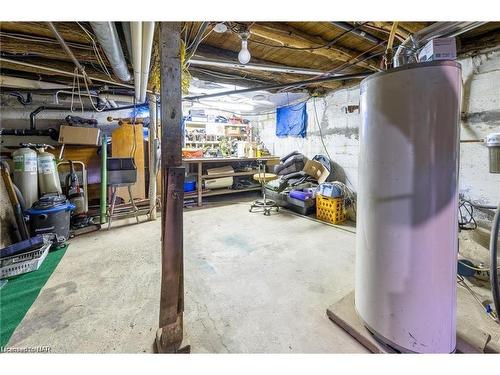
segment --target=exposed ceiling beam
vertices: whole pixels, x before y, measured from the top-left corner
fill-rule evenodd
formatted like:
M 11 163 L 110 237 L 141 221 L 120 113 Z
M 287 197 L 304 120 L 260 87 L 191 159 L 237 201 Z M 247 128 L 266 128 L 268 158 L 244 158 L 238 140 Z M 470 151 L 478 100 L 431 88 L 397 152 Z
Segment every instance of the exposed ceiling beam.
M 345 62 L 349 61 L 360 53 L 346 48 L 335 45 L 327 48 L 312 49 L 315 47 L 329 43 L 322 38 L 310 35 L 288 25 L 279 23 L 254 23 L 250 29 L 250 33 L 260 37 L 286 46 L 298 48 L 312 48 L 303 51 L 316 55 L 325 57 L 332 61 L 340 61 Z M 381 71 L 376 62 L 366 61 L 355 63 L 359 66 L 374 71 Z
M 57 77 L 66 81 L 66 80 L 71 84 L 73 79 L 66 74 L 62 75 L 58 71 L 72 72 L 74 70 L 74 66 L 72 63 L 64 61 L 39 58 L 33 57 L 35 58 L 11 59 L 16 63 L 7 62 L 2 60 L 1 67 L 2 70 L 8 69 L 22 73 L 29 73 L 49 77 Z M 88 75 L 105 80 L 110 78 L 102 72 L 96 70 L 89 65 L 85 69 Z M 49 70 L 45 67 L 53 68 L 56 70 Z M 25 62 L 28 65 L 20 65 Z
M 458 51 L 460 55 L 464 54 L 469 55 L 473 55 L 477 52 L 484 50 L 495 48 L 500 49 L 500 27 L 499 29 L 491 31 L 482 35 L 477 38 L 467 38 L 461 39 L 460 47 Z
M 72 77 L 78 76 L 76 77 L 85 78 L 80 74 L 76 74 L 71 71 L 66 71 L 46 66 L 41 66 L 29 63 L 23 61 L 19 61 L 13 60 L 8 58 L 0 57 L 0 64 L 3 68 L 6 63 L 11 64 L 14 66 L 18 66 L 29 67 L 38 69 L 42 71 L 50 72 L 54 73 L 58 75 L 62 75 Z M 133 86 L 109 80 L 110 79 L 102 79 L 89 75 L 88 77 L 93 81 L 97 81 L 116 86 L 131 88 L 133 88 Z
M 433 22 L 399 22 L 398 27 L 400 29 L 402 29 L 410 33 L 415 33 L 420 30 L 425 28 L 426 27 Z
M 7 32 L 13 32 L 28 35 L 26 36 L 33 35 L 41 37 L 53 38 L 53 34 L 47 25 L 43 22 L 6 22 L 2 21 L 0 24 L 0 30 Z M 85 33 L 75 22 L 56 22 L 57 29 L 63 38 L 68 42 L 84 43 L 85 44 L 91 42 L 90 38 Z
M 214 77 L 213 73 L 217 74 L 219 72 L 210 72 L 210 74 L 205 71 L 195 69 L 190 72 L 192 76 L 204 81 L 226 84 L 231 85 L 235 85 L 245 87 L 257 87 L 263 85 L 273 84 L 274 82 L 266 80 L 261 79 L 257 79 L 249 80 L 237 75 L 232 76 L 228 74 L 228 77 Z
M 238 61 L 238 52 L 230 51 L 232 50 L 223 49 L 206 44 L 201 44 L 196 52 L 196 56 L 215 60 L 219 60 Z M 284 66 L 273 61 L 252 57 L 251 62 L 253 64 Z M 285 66 L 294 69 L 310 69 L 310 66 L 290 65 Z
M 1 52 L 23 56 L 36 56 L 65 61 L 73 61 L 66 53 L 59 45 L 49 44 L 31 41 L 21 41 L 23 42 L 6 37 L 1 36 L 0 38 Z M 98 64 L 98 61 L 92 49 L 86 50 L 76 48 L 72 51 L 76 59 L 83 62 Z
M 376 45 L 382 42 L 382 40 L 375 36 L 362 30 L 356 28 L 347 22 L 340 22 L 332 21 L 331 24 L 338 28 L 342 29 L 340 30 L 348 31 L 357 36 L 371 43 Z
M 189 60 L 189 65 L 202 66 L 209 66 L 230 68 L 237 69 L 244 71 L 250 71 L 254 70 L 261 71 L 275 72 L 291 74 L 310 75 L 317 76 L 326 73 L 326 71 L 302 68 L 296 68 L 282 65 L 272 64 L 265 64 L 249 63 L 244 65 L 234 60 L 211 59 L 194 57 Z
M 389 35 L 390 32 L 392 27 L 392 22 L 367 22 L 366 26 L 370 27 L 368 26 L 372 25 L 384 31 Z M 411 33 L 399 27 L 398 28 L 396 34 L 399 38 L 403 39 L 403 40 L 409 37 Z

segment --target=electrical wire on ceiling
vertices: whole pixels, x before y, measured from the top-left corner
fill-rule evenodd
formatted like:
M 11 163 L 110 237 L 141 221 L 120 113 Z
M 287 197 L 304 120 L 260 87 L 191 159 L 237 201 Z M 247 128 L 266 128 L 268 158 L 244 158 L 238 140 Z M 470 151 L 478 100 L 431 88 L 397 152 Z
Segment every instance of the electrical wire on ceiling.
M 341 38 L 355 30 L 359 29 L 365 23 L 355 26 L 353 29 L 342 32 L 341 34 L 329 42 L 325 43 L 325 44 L 312 47 L 293 47 L 285 45 L 281 45 L 273 44 L 268 43 L 249 38 L 248 40 L 251 42 L 262 45 L 275 48 L 280 48 L 292 50 L 303 51 L 308 51 L 326 48 L 328 48 L 332 46 L 340 40 Z
M 311 79 L 326 77 L 333 74 L 339 73 L 346 69 L 355 65 L 360 62 L 363 62 L 367 60 L 383 54 L 384 51 L 379 52 L 378 54 L 370 55 L 360 61 L 359 58 L 368 53 L 381 46 L 387 42 L 383 41 L 367 50 L 354 57 L 350 60 L 333 69 L 322 74 L 314 77 Z M 291 90 L 296 89 L 303 86 L 306 82 L 300 84 L 288 86 L 280 90 L 279 92 L 283 92 Z
M 101 68 L 103 73 L 107 75 L 112 81 L 115 81 L 111 75 L 99 51 L 99 49 L 95 40 L 94 36 L 82 25 L 78 22 L 75 23 L 83 30 L 90 41 L 91 41 L 93 50 L 96 57 Z
M 196 35 L 187 47 L 186 46 L 186 51 L 190 52 L 190 51 L 193 47 L 195 42 L 196 42 L 197 37 Z M 202 36 L 199 42 L 200 44 L 212 33 L 213 29 L 214 28 L 210 28 L 206 35 Z M 199 28 L 198 33 L 202 30 L 200 29 Z M 187 44 L 187 39 L 186 42 Z M 203 22 L 202 23 L 203 25 Z
M 0 31 L 0 36 L 1 36 L 13 39 L 20 40 L 35 42 L 39 42 L 43 43 L 59 45 L 59 42 L 53 39 L 44 37 L 36 36 L 28 36 L 23 34 L 11 33 Z M 83 44 L 68 42 L 66 42 L 68 46 L 72 47 L 72 48 L 91 51 L 92 47 Z
M 371 25 L 367 22 L 363 25 L 363 27 L 372 29 L 377 31 L 382 32 L 388 35 L 390 34 L 390 31 L 383 28 L 377 26 Z M 403 42 L 406 38 L 396 33 L 395 36 L 400 42 Z
M 232 80 L 245 80 L 253 82 L 257 82 L 259 83 L 266 84 L 269 82 L 261 81 L 260 79 L 256 78 L 252 78 L 245 75 L 240 76 L 230 75 L 223 73 L 196 67 L 189 68 L 193 71 L 198 71 L 217 78 L 224 78 Z

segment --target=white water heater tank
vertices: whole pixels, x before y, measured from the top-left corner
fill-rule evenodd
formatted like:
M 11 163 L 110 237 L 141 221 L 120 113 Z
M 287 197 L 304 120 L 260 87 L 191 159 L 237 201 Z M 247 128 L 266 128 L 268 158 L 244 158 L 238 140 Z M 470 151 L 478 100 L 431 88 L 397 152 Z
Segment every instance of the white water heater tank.
M 458 242 L 457 235 L 457 221 L 460 102 L 461 104 L 461 66 L 452 60 L 408 65 L 369 76 L 361 84 L 361 114 L 357 224 L 355 307 L 360 318 L 376 338 L 402 352 L 433 353 L 450 353 L 456 349 L 456 278 Z

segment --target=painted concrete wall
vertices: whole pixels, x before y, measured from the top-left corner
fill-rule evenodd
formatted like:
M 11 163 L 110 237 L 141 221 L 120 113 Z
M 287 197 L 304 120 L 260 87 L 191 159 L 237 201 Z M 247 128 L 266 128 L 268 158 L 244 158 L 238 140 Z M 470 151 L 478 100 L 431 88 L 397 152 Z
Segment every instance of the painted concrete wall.
M 341 166 L 347 178 L 347 182 L 357 190 L 360 115 L 358 109 L 351 113 L 346 112 L 348 106 L 359 105 L 359 85 L 351 88 L 334 92 L 323 98 L 312 98 L 307 102 L 308 120 L 308 136 L 304 139 L 291 137 L 281 138 L 275 137 L 275 114 L 261 115 L 252 122 L 258 126 L 260 137 L 272 153 L 282 156 L 297 149 L 310 158 L 319 153 L 326 154 L 325 146 L 332 159 Z M 500 132 L 500 50 L 461 60 L 464 86 L 464 94 L 462 110 L 461 139 L 484 139 L 488 133 Z M 490 174 L 488 166 L 488 149 L 481 143 L 461 143 L 460 176 L 460 192 L 474 201 L 495 204 L 500 201 L 500 174 Z M 323 135 L 324 146 L 321 141 L 320 130 Z

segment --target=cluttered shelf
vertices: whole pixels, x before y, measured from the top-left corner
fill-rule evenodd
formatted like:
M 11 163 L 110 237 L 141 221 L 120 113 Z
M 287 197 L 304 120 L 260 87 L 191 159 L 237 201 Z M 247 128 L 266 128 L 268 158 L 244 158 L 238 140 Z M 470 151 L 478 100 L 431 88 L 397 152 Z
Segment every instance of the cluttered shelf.
M 186 127 L 205 127 L 208 125 L 223 125 L 229 127 L 246 127 L 251 125 L 249 124 L 243 124 L 227 123 L 211 122 L 191 121 L 185 121 L 185 123 L 184 123 Z
M 227 173 L 206 174 L 205 174 L 200 177 L 204 179 L 207 178 L 218 178 L 222 177 L 241 176 L 246 176 L 253 175 L 259 172 L 257 171 L 259 170 L 252 170 L 248 171 L 237 172 Z
M 274 160 L 278 161 L 279 157 L 271 155 L 267 156 L 255 157 L 211 157 L 189 158 L 183 158 L 182 163 L 207 163 L 214 162 L 212 163 L 223 162 L 227 162 L 250 161 L 270 161 Z
M 262 187 L 258 186 L 256 187 L 237 189 L 225 188 L 221 189 L 207 190 L 201 192 L 202 196 L 204 197 L 220 195 L 235 193 L 252 191 L 256 191 L 262 189 L 260 188 Z M 185 193 L 185 198 L 193 198 L 197 196 L 197 192 L 196 191 L 192 192 Z

